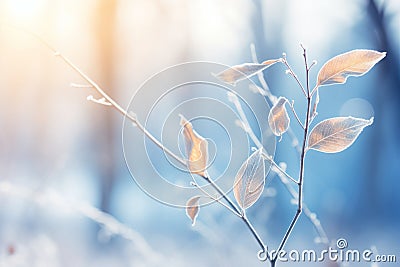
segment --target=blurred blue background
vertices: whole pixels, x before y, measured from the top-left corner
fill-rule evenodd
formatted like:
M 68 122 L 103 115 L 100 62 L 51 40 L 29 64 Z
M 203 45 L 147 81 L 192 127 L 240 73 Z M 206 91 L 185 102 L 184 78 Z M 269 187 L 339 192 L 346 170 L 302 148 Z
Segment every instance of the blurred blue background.
M 395 254 L 400 261 L 400 193 L 400 142 L 398 135 L 400 128 L 400 2 L 395 0 L 257 1 L 204 0 L 200 1 L 97 0 L 85 1 L 69 0 L 0 0 L 0 158 L 0 266 L 266 266 L 257 260 L 257 244 L 241 222 L 220 206 L 214 205 L 202 208 L 196 226 L 192 227 L 183 210 L 162 205 L 142 192 L 132 179 L 123 157 L 121 137 L 123 117 L 112 109 L 86 101 L 86 97 L 94 92 L 86 88 L 71 88 L 69 83 L 83 83 L 79 76 L 35 39 L 9 25 L 25 28 L 41 36 L 74 62 L 123 106 L 128 106 L 130 98 L 145 80 L 166 67 L 188 61 L 211 61 L 230 65 L 251 62 L 250 44 L 254 42 L 260 61 L 279 57 L 284 53 L 302 82 L 305 76 L 300 42 L 307 48 L 310 60 L 316 59 L 318 63 L 311 72 L 311 81 L 315 80 L 319 68 L 331 57 L 353 49 L 362 48 L 388 52 L 387 57 L 364 77 L 350 78 L 346 84 L 321 88 L 318 121 L 335 116 L 375 117 L 374 124 L 365 129 L 353 146 L 339 154 L 327 154 L 311 151 L 307 154 L 304 199 L 310 209 L 317 214 L 330 240 L 346 237 L 350 248 L 363 250 L 375 246 L 380 254 Z M 269 175 L 267 185 L 274 194 L 267 194 L 248 211 L 248 215 L 270 248 L 277 247 L 297 208 L 290 203 L 290 196 L 276 177 Z M 284 73 L 284 67 L 278 64 L 264 72 L 271 91 L 278 96 L 282 95 L 294 100 L 300 117 L 304 118 L 305 101 L 294 80 Z M 287 244 L 287 249 L 322 249 L 323 245 L 313 242 L 317 234 L 306 217 L 302 216 Z M 298 157 L 287 134 L 277 146 L 276 161 L 286 163 L 290 174 L 298 173 Z M 303 263 L 282 263 L 277 266 L 299 266 Z M 301 130 L 293 124 L 293 130 L 300 138 Z M 349 266 L 366 266 L 366 263 L 353 263 Z M 314 266 L 332 266 L 327 263 L 319 263 Z M 378 266 L 396 266 L 382 263 Z

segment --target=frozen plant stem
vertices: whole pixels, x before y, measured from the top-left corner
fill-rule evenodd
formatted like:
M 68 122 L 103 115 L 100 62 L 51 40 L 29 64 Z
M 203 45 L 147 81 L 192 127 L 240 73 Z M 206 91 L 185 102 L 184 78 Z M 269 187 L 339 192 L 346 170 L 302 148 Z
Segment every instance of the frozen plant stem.
M 271 162 L 272 157 L 265 154 L 265 158 L 269 160 L 277 169 L 276 173 L 279 177 L 282 183 L 290 194 L 294 200 L 298 198 L 298 194 L 292 186 L 287 179 L 288 178 L 298 184 L 298 182 L 288 175 L 285 170 L 273 161 Z M 324 229 L 320 223 L 313 215 L 314 214 L 307 206 L 303 201 L 303 212 L 313 225 L 319 236 L 321 242 L 326 245 L 329 245 L 329 240 Z M 272 105 L 276 102 L 277 97 L 272 94 L 266 82 L 262 73 L 261 72 L 257 74 L 261 85 L 264 91 L 266 92 L 265 95 Z M 302 150 L 302 148 L 298 145 L 298 141 L 290 126 L 289 125 L 288 133 L 292 141 L 293 146 L 298 153 L 299 160 Z M 259 64 L 254 44 L 251 44 L 250 48 L 253 61 L 253 63 Z M 294 103 L 293 100 L 290 106 L 298 122 L 304 131 L 304 126 L 298 117 L 294 109 Z M 314 60 L 308 69 L 310 70 L 312 67 L 316 65 L 316 61 Z M 312 114 L 309 124 L 311 124 L 316 114 Z M 316 92 L 317 86 L 311 91 L 312 98 L 315 92 Z M 284 52 L 283 57 L 287 64 L 286 58 L 286 54 Z M 318 94 L 317 97 L 318 100 Z
M 130 114 L 117 103 L 108 95 L 105 92 L 102 88 L 98 85 L 88 76 L 83 72 L 68 59 L 47 43 L 38 36 L 34 35 L 43 43 L 51 50 L 53 51 L 54 55 L 60 58 L 69 66 L 82 77 L 85 81 L 89 83 L 91 87 L 97 91 L 104 99 L 108 101 L 108 103 L 120 113 L 124 116 L 128 118 L 134 125 L 140 129 L 146 137 L 147 137 L 161 149 L 176 160 L 182 164 L 186 166 L 186 161 L 179 157 L 174 153 L 167 148 L 159 141 L 149 132 L 147 130 L 139 121 L 136 117 Z
M 259 251 L 259 254 L 263 253 L 267 253 L 266 254 L 267 259 L 269 259 L 269 256 L 267 252 L 267 248 L 266 246 L 257 232 L 251 223 L 247 218 L 245 213 L 240 211 L 236 205 L 233 202 L 222 190 L 218 185 L 214 183 L 214 182 L 210 177 L 206 176 L 202 176 L 222 197 L 229 205 L 234 211 L 235 214 L 245 223 L 247 227 L 251 232 L 254 238 L 255 238 L 261 249 L 261 251 Z
M 212 196 L 210 193 L 205 190 L 200 186 L 196 183 L 198 182 L 192 182 L 191 185 L 197 188 L 206 196 L 215 201 L 216 202 L 217 202 L 226 208 L 230 211 L 235 215 L 239 217 L 241 217 L 241 215 L 231 207 L 226 204 L 225 203 L 221 201 L 220 197 L 216 196 Z
M 258 78 L 259 81 L 261 85 L 265 95 L 270 102 L 271 105 L 273 105 L 277 102 L 277 97 L 274 95 L 272 93 L 262 73 L 261 72 L 257 74 Z M 295 148 L 299 155 L 301 154 L 301 149 L 299 145 L 297 144 L 299 143 L 297 138 L 290 126 L 289 125 L 288 132 L 289 135 L 292 140 L 292 144 L 294 148 Z M 259 64 L 254 44 L 251 44 L 250 48 L 252 57 L 253 63 L 258 64 Z M 286 55 L 284 52 L 283 56 L 282 63 L 287 64 L 286 59 Z
M 130 114 L 124 109 L 108 95 L 106 94 L 104 90 L 74 64 L 70 60 L 64 56 L 45 41 L 39 36 L 35 34 L 27 32 L 36 38 L 55 54 L 54 55 L 60 58 L 70 67 L 82 77 L 90 86 L 85 86 L 79 85 L 76 87 L 90 87 L 94 89 L 114 108 L 120 113 L 125 116 L 137 127 L 142 131 L 144 135 L 148 138 L 161 149 L 180 163 L 185 166 L 187 166 L 187 161 L 181 158 L 174 153 L 166 147 L 147 130 L 139 121 L 135 116 Z M 200 176 L 204 179 L 217 191 L 228 204 L 229 206 L 223 205 L 221 201 L 216 201 L 235 213 L 245 224 L 252 234 L 261 248 L 261 251 L 258 253 L 266 253 L 267 257 L 269 259 L 266 251 L 266 247 L 258 234 L 253 226 L 247 218 L 244 213 L 239 210 L 233 202 L 211 178 L 207 176 Z M 232 210 L 228 207 L 230 206 Z
M 80 69 L 67 58 L 63 55 L 40 36 L 34 33 L 18 27 L 10 26 L 15 29 L 23 32 L 35 38 L 46 47 L 53 52 L 54 55 L 60 58 L 71 68 L 83 78 L 89 85 L 71 84 L 72 87 L 85 88 L 93 88 L 104 98 L 103 103 L 116 109 L 120 113 L 131 121 L 138 129 L 155 144 L 166 153 L 172 157 L 181 164 L 186 166 L 187 161 L 177 156 L 177 155 L 167 148 L 150 133 L 140 122 L 135 116 L 130 114 L 124 109 L 108 95 L 106 94 L 104 90 Z M 93 101 L 93 97 L 91 97 L 91 101 L 98 103 L 97 101 Z
M 303 124 L 300 120 L 294 108 L 294 100 L 290 103 L 290 107 L 296 119 L 299 124 L 303 129 L 304 131 L 304 127 L 305 128 Z
M 288 74 L 289 74 L 294 77 L 294 78 L 301 89 L 306 98 L 307 97 L 310 95 L 308 87 L 307 92 L 304 88 L 297 76 L 293 71 L 291 67 L 288 63 L 285 56 L 282 61 L 285 65 L 287 68 Z M 306 67 L 308 73 L 308 67 Z M 304 49 L 303 51 L 305 51 Z
M 305 121 L 304 126 L 304 133 L 303 140 L 302 149 L 300 157 L 300 167 L 298 185 L 298 206 L 295 215 L 280 244 L 273 259 L 271 261 L 271 267 L 275 266 L 276 261 L 279 254 L 285 245 L 288 239 L 302 212 L 303 185 L 304 175 L 304 166 L 306 151 L 307 139 L 309 130 L 312 96 L 310 91 L 309 80 L 309 71 L 310 69 L 308 65 L 307 60 L 306 50 L 302 45 L 304 61 L 306 73 L 306 92 L 302 86 L 301 87 L 306 96 L 307 102 L 307 108 Z M 300 85 L 302 85 L 297 78 L 297 76 L 293 75 Z M 286 66 L 290 68 L 288 64 Z M 292 74 L 293 72 L 289 69 Z

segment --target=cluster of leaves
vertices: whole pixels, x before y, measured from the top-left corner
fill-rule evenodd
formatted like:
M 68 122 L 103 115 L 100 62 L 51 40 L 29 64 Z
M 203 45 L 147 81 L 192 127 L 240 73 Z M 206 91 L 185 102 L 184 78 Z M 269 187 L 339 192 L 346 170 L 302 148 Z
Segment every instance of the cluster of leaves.
M 303 161 L 306 152 L 311 149 L 326 153 L 332 153 L 341 152 L 353 144 L 365 127 L 373 124 L 373 118 L 367 119 L 351 117 L 335 117 L 324 120 L 316 124 L 311 131 L 307 129 L 317 115 L 317 109 L 319 102 L 319 88 L 323 86 L 345 83 L 349 76 L 360 76 L 365 74 L 377 63 L 385 57 L 386 53 L 369 50 L 354 50 L 331 58 L 323 65 L 318 74 L 316 83 L 313 89 L 303 87 L 287 63 L 286 57 L 265 61 L 259 64 L 255 63 L 246 63 L 228 68 L 215 76 L 219 79 L 233 86 L 238 82 L 260 73 L 276 63 L 284 63 L 288 68 L 287 72 L 297 80 L 309 104 L 306 121 L 304 125 L 299 119 L 292 104 L 283 95 L 276 99 L 269 113 L 268 122 L 273 134 L 280 138 L 290 128 L 290 117 L 285 105 L 289 103 L 294 115 L 305 132 L 303 151 Z M 234 197 L 241 210 L 241 214 L 244 214 L 246 209 L 252 206 L 260 197 L 265 185 L 266 168 L 265 163 L 266 158 L 263 147 L 258 147 L 243 163 L 237 173 L 233 186 Z M 208 178 L 206 174 L 207 158 L 207 144 L 204 139 L 194 131 L 192 125 L 187 120 L 182 119 L 181 124 L 184 128 L 184 134 L 187 150 L 189 170 L 193 173 Z M 186 212 L 194 225 L 199 210 L 199 201 L 202 196 L 195 196 L 187 202 Z M 312 65 L 308 68 L 306 63 L 306 70 L 309 71 Z M 311 110 L 311 103 L 314 104 Z
M 193 183 L 204 195 L 198 195 L 189 199 L 186 204 L 186 213 L 194 224 L 200 208 L 199 202 L 202 197 L 211 198 L 228 209 L 242 220 L 250 230 L 262 249 L 259 253 L 264 253 L 274 267 L 277 258 L 268 258 L 266 247 L 246 216 L 245 211 L 259 199 L 265 186 L 266 172 L 265 161 L 272 163 L 276 172 L 287 177 L 299 187 L 297 198 L 298 202 L 298 210 L 277 251 L 282 249 L 293 228 L 302 209 L 302 180 L 304 173 L 304 160 L 306 152 L 311 149 L 327 153 L 334 153 L 342 151 L 351 146 L 365 127 L 373 123 L 373 118 L 366 120 L 361 118 L 347 117 L 335 117 L 320 122 L 309 132 L 309 126 L 317 115 L 317 109 L 319 102 L 319 87 L 328 85 L 345 83 L 349 76 L 361 76 L 368 72 L 372 67 L 386 56 L 386 52 L 379 52 L 371 50 L 355 50 L 336 56 L 325 63 L 318 73 L 318 78 L 315 86 L 311 91 L 309 87 L 308 76 L 309 71 L 314 64 L 308 66 L 304 47 L 304 55 L 307 77 L 307 85 L 306 90 L 288 64 L 285 55 L 278 59 L 267 60 L 261 63 L 247 63 L 234 66 L 215 75 L 221 80 L 233 86 L 240 81 L 256 75 L 262 77 L 261 72 L 267 68 L 279 62 L 284 64 L 287 68 L 287 73 L 293 76 L 302 90 L 307 100 L 307 110 L 305 124 L 301 122 L 296 113 L 292 102 L 290 106 L 296 119 L 304 131 L 303 145 L 301 153 L 301 168 L 298 182 L 293 178 L 272 159 L 252 131 L 234 93 L 228 93 L 228 99 L 234 103 L 239 112 L 242 121 L 239 125 L 248 133 L 257 146 L 238 170 L 233 186 L 234 197 L 240 209 L 234 203 L 214 182 L 207 173 L 208 163 L 208 141 L 197 133 L 190 122 L 181 116 L 181 126 L 186 148 L 187 160 L 181 159 L 154 137 L 140 122 L 135 114 L 129 113 L 116 102 L 97 84 L 68 59 L 38 36 L 31 34 L 44 44 L 86 81 L 89 85 L 72 85 L 76 87 L 86 87 L 94 89 L 102 98 L 96 99 L 89 95 L 88 100 L 100 104 L 112 107 L 128 119 L 153 142 L 161 149 L 187 167 L 192 175 Z M 268 123 L 273 133 L 280 138 L 290 127 L 290 119 L 286 106 L 289 100 L 281 95 L 278 99 L 268 91 L 259 89 L 261 95 L 268 97 L 274 106 L 269 111 Z M 206 180 L 217 192 L 220 196 L 213 196 L 199 186 L 195 179 L 196 174 Z M 295 192 L 291 194 L 295 198 Z

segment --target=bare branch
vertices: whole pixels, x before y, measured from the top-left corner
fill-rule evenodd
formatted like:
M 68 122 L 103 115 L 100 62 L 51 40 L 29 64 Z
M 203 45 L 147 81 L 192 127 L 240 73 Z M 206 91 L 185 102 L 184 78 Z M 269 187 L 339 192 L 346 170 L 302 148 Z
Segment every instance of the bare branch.
M 306 97 L 307 97 L 307 93 L 303 86 L 299 80 L 297 76 L 293 71 L 286 58 L 287 57 L 283 58 L 282 63 L 287 67 L 288 73 L 289 74 L 293 77 L 301 89 L 303 93 L 305 96 Z
M 303 141 L 302 150 L 300 158 L 300 168 L 298 186 L 298 207 L 294 216 L 291 223 L 288 228 L 277 250 L 277 253 L 272 262 L 276 262 L 277 257 L 285 245 L 293 229 L 297 222 L 299 217 L 302 212 L 303 208 L 303 188 L 304 170 L 304 166 L 307 144 L 307 139 L 309 130 L 311 107 L 311 99 L 309 83 L 309 69 L 307 61 L 306 49 L 301 45 L 303 49 L 303 53 L 306 75 L 306 79 L 307 91 L 303 90 L 306 94 L 307 100 L 307 109 L 305 122 L 304 127 L 304 134 Z
M 299 124 L 303 129 L 304 131 L 304 127 L 305 128 L 303 124 L 300 120 L 294 108 L 294 100 L 292 100 L 292 102 L 290 104 L 291 109 L 296 119 Z
M 87 85 L 74 83 L 70 83 L 70 86 L 76 88 L 93 88 L 93 86 L 91 85 Z
M 195 187 L 205 194 L 205 196 L 206 196 L 211 199 L 217 202 L 226 208 L 235 215 L 239 217 L 241 217 L 243 216 L 239 213 L 238 213 L 233 209 L 227 205 L 223 202 L 221 200 L 221 196 L 217 197 L 213 196 L 208 192 L 205 190 L 200 186 L 198 184 L 196 181 L 192 181 L 191 184 L 191 185 Z
M 38 39 L 42 43 L 52 51 L 53 51 L 54 55 L 60 58 L 70 67 L 84 79 L 94 89 L 104 98 L 104 102 L 109 104 L 113 107 L 120 113 L 134 123 L 143 133 L 147 137 L 155 144 L 161 149 L 180 163 L 186 166 L 186 161 L 178 156 L 166 147 L 158 140 L 146 129 L 143 126 L 138 120 L 137 117 L 133 117 L 116 102 L 97 84 L 79 68 L 68 59 L 50 45 L 40 37 L 34 34 L 29 33 Z
M 95 99 L 92 95 L 89 95 L 87 98 L 88 101 L 94 102 L 94 103 L 103 105 L 108 106 L 112 106 L 112 104 L 106 101 L 104 97 L 99 99 Z

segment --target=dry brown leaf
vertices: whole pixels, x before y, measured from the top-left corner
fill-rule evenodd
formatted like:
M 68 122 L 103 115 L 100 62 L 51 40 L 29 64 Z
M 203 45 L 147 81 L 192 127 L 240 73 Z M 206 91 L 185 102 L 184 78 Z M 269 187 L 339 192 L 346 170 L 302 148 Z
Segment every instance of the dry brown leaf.
M 246 63 L 238 65 L 233 66 L 215 75 L 217 78 L 229 84 L 234 85 L 239 81 L 251 77 L 256 74 L 262 71 L 276 63 L 282 61 L 279 59 L 272 59 L 274 60 L 269 60 L 265 61 L 260 64 L 252 63 Z
M 289 127 L 290 121 L 285 105 L 288 101 L 285 97 L 279 97 L 278 101 L 276 103 L 271 109 L 269 113 L 268 119 L 269 125 L 272 131 L 276 136 L 280 136 L 284 133 L 286 132 Z
M 327 153 L 335 153 L 340 152 L 344 150 L 354 143 L 356 139 L 365 127 L 371 125 L 373 122 L 373 117 L 369 120 L 351 117 L 337 117 L 325 120 L 317 124 L 310 133 L 308 141 L 308 148 Z
M 186 204 L 186 212 L 187 216 L 191 219 L 192 223 L 192 226 L 194 226 L 200 209 L 199 204 L 199 202 L 200 196 L 196 196 L 189 199 Z
M 184 127 L 183 132 L 185 143 L 186 151 L 188 158 L 188 162 L 187 162 L 189 170 L 192 174 L 197 174 L 204 177 L 206 176 L 206 171 L 208 159 L 208 144 L 207 140 L 202 137 L 197 133 L 193 129 L 192 124 L 188 121 L 181 115 L 180 116 L 181 118 L 180 125 Z
M 235 198 L 240 207 L 244 210 L 248 208 L 254 204 L 258 200 L 261 195 L 264 188 L 265 182 L 265 165 L 264 160 L 262 156 L 262 150 L 260 149 L 252 153 L 252 154 L 242 165 L 239 170 L 235 178 L 234 185 L 233 189 Z
M 338 84 L 345 83 L 349 76 L 360 76 L 366 73 L 377 63 L 386 56 L 386 52 L 379 52 L 372 50 L 353 50 L 349 52 L 336 56 L 331 59 L 324 64 L 318 74 L 318 78 L 317 82 L 316 87 L 324 85 Z

